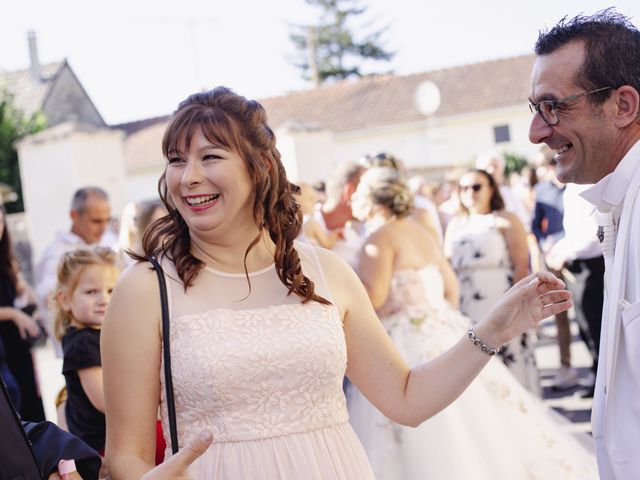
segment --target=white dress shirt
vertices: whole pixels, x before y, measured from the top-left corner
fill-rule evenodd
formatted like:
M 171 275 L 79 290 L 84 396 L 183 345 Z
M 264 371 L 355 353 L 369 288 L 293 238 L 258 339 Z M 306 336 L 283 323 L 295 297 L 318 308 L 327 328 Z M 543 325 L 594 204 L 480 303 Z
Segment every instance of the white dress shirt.
M 603 232 L 607 231 L 611 237 L 617 235 L 614 247 L 603 240 L 605 253 L 605 298 L 599 360 L 592 417 L 592 424 L 601 480 L 628 480 L 640 478 L 640 194 L 640 141 L 633 146 L 614 171 L 581 195 L 598 209 L 597 217 L 604 219 Z
M 567 184 L 563 194 L 564 215 L 563 221 L 564 236 L 553 245 L 548 255 L 553 257 L 557 256 L 565 262 L 570 262 L 576 260 L 584 260 L 598 257 L 602 255 L 602 251 L 595 234 L 598 226 L 593 213 L 594 207 L 580 195 L 588 186 L 572 184 Z

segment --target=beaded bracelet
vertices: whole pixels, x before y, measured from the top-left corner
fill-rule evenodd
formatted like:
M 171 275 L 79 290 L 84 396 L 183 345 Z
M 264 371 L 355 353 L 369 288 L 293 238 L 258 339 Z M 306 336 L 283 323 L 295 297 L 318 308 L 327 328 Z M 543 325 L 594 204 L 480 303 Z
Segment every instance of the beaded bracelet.
M 469 329 L 467 334 L 469 339 L 485 353 L 490 356 L 497 355 L 500 351 L 501 347 L 495 348 L 491 347 L 483 342 L 480 338 L 477 337 L 474 328 L 473 324 Z

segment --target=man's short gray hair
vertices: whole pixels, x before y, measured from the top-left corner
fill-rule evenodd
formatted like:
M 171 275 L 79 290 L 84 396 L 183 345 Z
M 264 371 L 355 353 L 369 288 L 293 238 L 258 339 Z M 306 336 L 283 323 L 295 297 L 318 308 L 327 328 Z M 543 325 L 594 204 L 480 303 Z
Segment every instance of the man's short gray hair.
M 85 212 L 88 199 L 92 197 L 98 198 L 109 202 L 109 197 L 105 190 L 99 187 L 93 186 L 88 186 L 77 190 L 74 194 L 72 199 L 71 206 L 71 211 L 75 211 L 81 214 Z

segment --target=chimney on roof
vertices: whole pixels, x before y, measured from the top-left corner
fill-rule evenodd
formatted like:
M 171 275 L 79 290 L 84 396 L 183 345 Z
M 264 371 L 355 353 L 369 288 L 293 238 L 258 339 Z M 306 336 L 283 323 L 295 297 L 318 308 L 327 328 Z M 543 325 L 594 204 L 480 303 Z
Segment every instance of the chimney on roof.
M 31 75 L 33 80 L 40 82 L 42 80 L 42 76 L 41 67 L 38 56 L 37 44 L 37 40 L 36 35 L 34 31 L 28 31 L 28 43 L 30 59 L 30 69 Z

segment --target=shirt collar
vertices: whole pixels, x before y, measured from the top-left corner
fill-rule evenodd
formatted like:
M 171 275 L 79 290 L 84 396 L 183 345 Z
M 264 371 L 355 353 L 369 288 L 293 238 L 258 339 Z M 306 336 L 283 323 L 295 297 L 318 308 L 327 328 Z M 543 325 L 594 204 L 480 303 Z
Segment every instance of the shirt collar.
M 60 242 L 74 245 L 79 246 L 83 246 L 88 245 L 81 237 L 77 235 L 70 231 L 61 231 L 57 233 L 58 239 Z
M 621 206 L 632 178 L 637 167 L 640 156 L 640 140 L 631 148 L 619 163 L 613 172 L 604 177 L 596 184 L 581 193 L 582 197 L 601 211 L 609 211 L 614 208 Z

